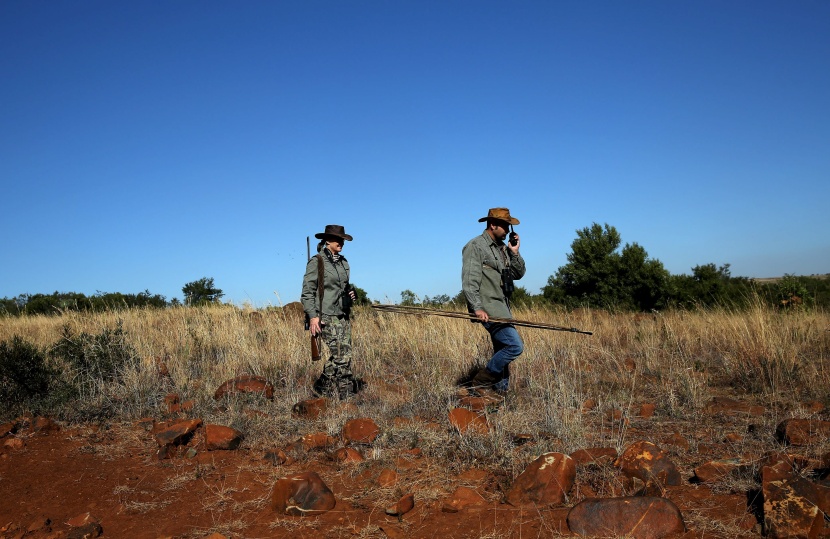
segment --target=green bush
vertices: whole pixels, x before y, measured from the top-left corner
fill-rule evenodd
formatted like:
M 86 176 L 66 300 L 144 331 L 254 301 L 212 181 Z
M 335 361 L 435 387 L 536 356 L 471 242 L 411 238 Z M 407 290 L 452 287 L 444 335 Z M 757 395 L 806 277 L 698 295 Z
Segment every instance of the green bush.
M 126 334 L 119 319 L 115 329 L 104 328 L 100 334 L 94 335 L 83 332 L 75 336 L 68 326 L 64 326 L 61 338 L 51 349 L 50 354 L 54 357 L 62 360 L 75 371 L 74 384 L 82 391 L 89 386 L 102 382 L 107 383 L 119 380 L 124 367 L 129 364 L 137 361 L 137 355 L 135 351 L 126 339 Z
M 14 407 L 44 398 L 48 393 L 57 373 L 47 365 L 45 354 L 34 345 L 15 335 L 10 342 L 4 341 L 0 343 L 0 400 Z

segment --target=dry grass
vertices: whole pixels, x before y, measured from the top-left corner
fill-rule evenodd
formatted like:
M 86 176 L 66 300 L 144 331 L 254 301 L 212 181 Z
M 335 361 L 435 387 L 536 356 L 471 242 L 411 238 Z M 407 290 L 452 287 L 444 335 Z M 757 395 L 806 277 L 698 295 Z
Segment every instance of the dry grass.
M 484 364 L 491 353 L 488 335 L 476 324 L 448 318 L 397 315 L 362 308 L 354 318 L 355 373 L 370 382 L 357 408 L 333 412 L 312 423 L 291 418 L 292 404 L 310 396 L 309 388 L 322 365 L 310 362 L 307 338 L 300 321 L 273 309 L 251 316 L 252 311 L 226 306 L 89 314 L 69 313 L 51 317 L 37 316 L 0 319 L 0 342 L 18 335 L 45 350 L 59 340 L 64 325 L 76 333 L 98 334 L 120 322 L 139 360 L 124 366 L 117 384 L 100 383 L 93 398 L 104 400 L 123 419 L 164 415 L 163 397 L 170 392 L 195 402 L 194 414 L 209 422 L 228 424 L 246 433 L 246 446 L 263 449 L 284 445 L 315 429 L 337 436 L 344 422 L 358 415 L 372 417 L 385 432 L 369 457 L 378 459 L 415 443 L 455 471 L 483 463 L 515 476 L 538 452 L 553 450 L 568 452 L 589 445 L 624 446 L 629 441 L 627 420 L 605 423 L 606 428 L 596 429 L 597 420 L 615 408 L 630 417 L 644 401 L 658 404 L 658 414 L 678 420 L 693 419 L 712 397 L 727 388 L 768 407 L 796 413 L 802 403 L 816 398 L 826 403 L 830 377 L 830 315 L 813 311 L 781 313 L 758 304 L 746 311 L 717 310 L 655 314 L 611 314 L 600 311 L 527 310 L 515 313 L 517 318 L 577 327 L 594 332 L 594 336 L 520 328 L 526 351 L 512 366 L 513 387 L 509 401 L 490 418 L 495 430 L 487 436 L 455 436 L 448 427 L 447 412 L 456 402 L 457 381 L 472 368 Z M 276 398 L 270 402 L 240 394 L 217 407 L 212 394 L 221 383 L 242 373 L 266 376 L 276 387 Z M 519 433 L 532 435 L 536 443 L 532 451 L 516 450 L 511 439 Z M 407 428 L 392 428 L 395 417 L 420 418 Z M 590 398 L 597 403 L 594 412 L 584 413 L 582 404 Z M 158 360 L 166 364 L 170 376 L 159 376 Z M 249 414 L 251 408 L 264 412 L 263 416 Z

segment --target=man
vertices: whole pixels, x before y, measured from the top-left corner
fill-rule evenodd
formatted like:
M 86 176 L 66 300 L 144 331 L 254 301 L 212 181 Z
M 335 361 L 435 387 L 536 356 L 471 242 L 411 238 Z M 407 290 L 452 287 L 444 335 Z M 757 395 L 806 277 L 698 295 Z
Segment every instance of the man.
M 355 392 L 358 388 L 351 370 L 352 354 L 350 312 L 352 304 L 355 299 L 355 293 L 349 282 L 350 268 L 346 259 L 341 253 L 345 240 L 352 241 L 352 236 L 345 233 L 344 227 L 339 225 L 327 225 L 324 232 L 316 234 L 316 238 L 321 239 L 317 254 L 309 260 L 303 280 L 301 300 L 305 312 L 309 319 L 309 327 L 312 337 L 321 334 L 328 347 L 330 355 L 319 378 L 315 381 L 312 390 L 315 395 L 320 396 L 337 394 L 341 398 L 346 398 Z
M 520 240 L 519 235 L 511 232 L 510 241 L 506 244 L 504 240 L 508 236 L 510 225 L 519 225 L 519 220 L 511 216 L 508 208 L 493 208 L 479 222 L 486 222 L 486 228 L 483 233 L 468 242 L 462 250 L 462 287 L 469 310 L 481 322 L 490 335 L 493 344 L 494 354 L 485 367 L 478 372 L 473 379 L 473 387 L 480 395 L 495 397 L 507 391 L 509 383 L 509 364 L 523 352 L 523 343 L 514 326 L 510 324 L 489 322 L 490 318 L 512 318 L 510 299 L 513 289 L 513 280 L 521 279 L 526 271 L 525 262 L 519 252 Z

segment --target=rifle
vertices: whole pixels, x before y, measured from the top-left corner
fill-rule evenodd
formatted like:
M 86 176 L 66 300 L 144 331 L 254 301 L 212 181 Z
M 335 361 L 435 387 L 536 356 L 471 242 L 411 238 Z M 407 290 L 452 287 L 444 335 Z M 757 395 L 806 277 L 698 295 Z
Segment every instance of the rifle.
M 312 361 L 318 361 L 321 359 L 320 346 L 320 334 L 310 336 L 311 346 L 311 357 Z M 310 319 L 307 313 L 305 315 L 305 330 L 310 331 Z M 310 248 L 310 240 L 307 235 L 307 260 L 311 261 Z M 318 291 L 322 288 L 320 282 L 321 276 L 318 270 Z

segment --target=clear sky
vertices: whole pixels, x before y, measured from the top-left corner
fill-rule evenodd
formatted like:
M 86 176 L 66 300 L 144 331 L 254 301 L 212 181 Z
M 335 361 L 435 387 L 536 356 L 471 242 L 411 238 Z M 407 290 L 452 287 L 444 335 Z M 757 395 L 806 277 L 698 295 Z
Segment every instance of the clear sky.
M 230 302 L 261 306 L 298 300 L 306 259 L 306 240 L 330 223 L 342 224 L 355 239 L 343 249 L 352 267 L 352 281 L 376 300 L 396 302 L 405 288 L 423 297 L 460 291 L 461 246 L 484 229 L 478 221 L 490 207 L 507 206 L 517 218 L 528 272 L 519 284 L 536 294 L 565 261 L 577 231 L 595 222 L 615 226 L 625 243 L 638 243 L 676 275 L 702 264 L 731 264 L 732 276 L 763 277 L 830 273 L 830 2 L 823 0 L 537 1 L 217 1 L 3 0 L 0 4 L 0 297 L 53 292 L 151 292 L 181 299 L 184 283 L 211 276 Z

